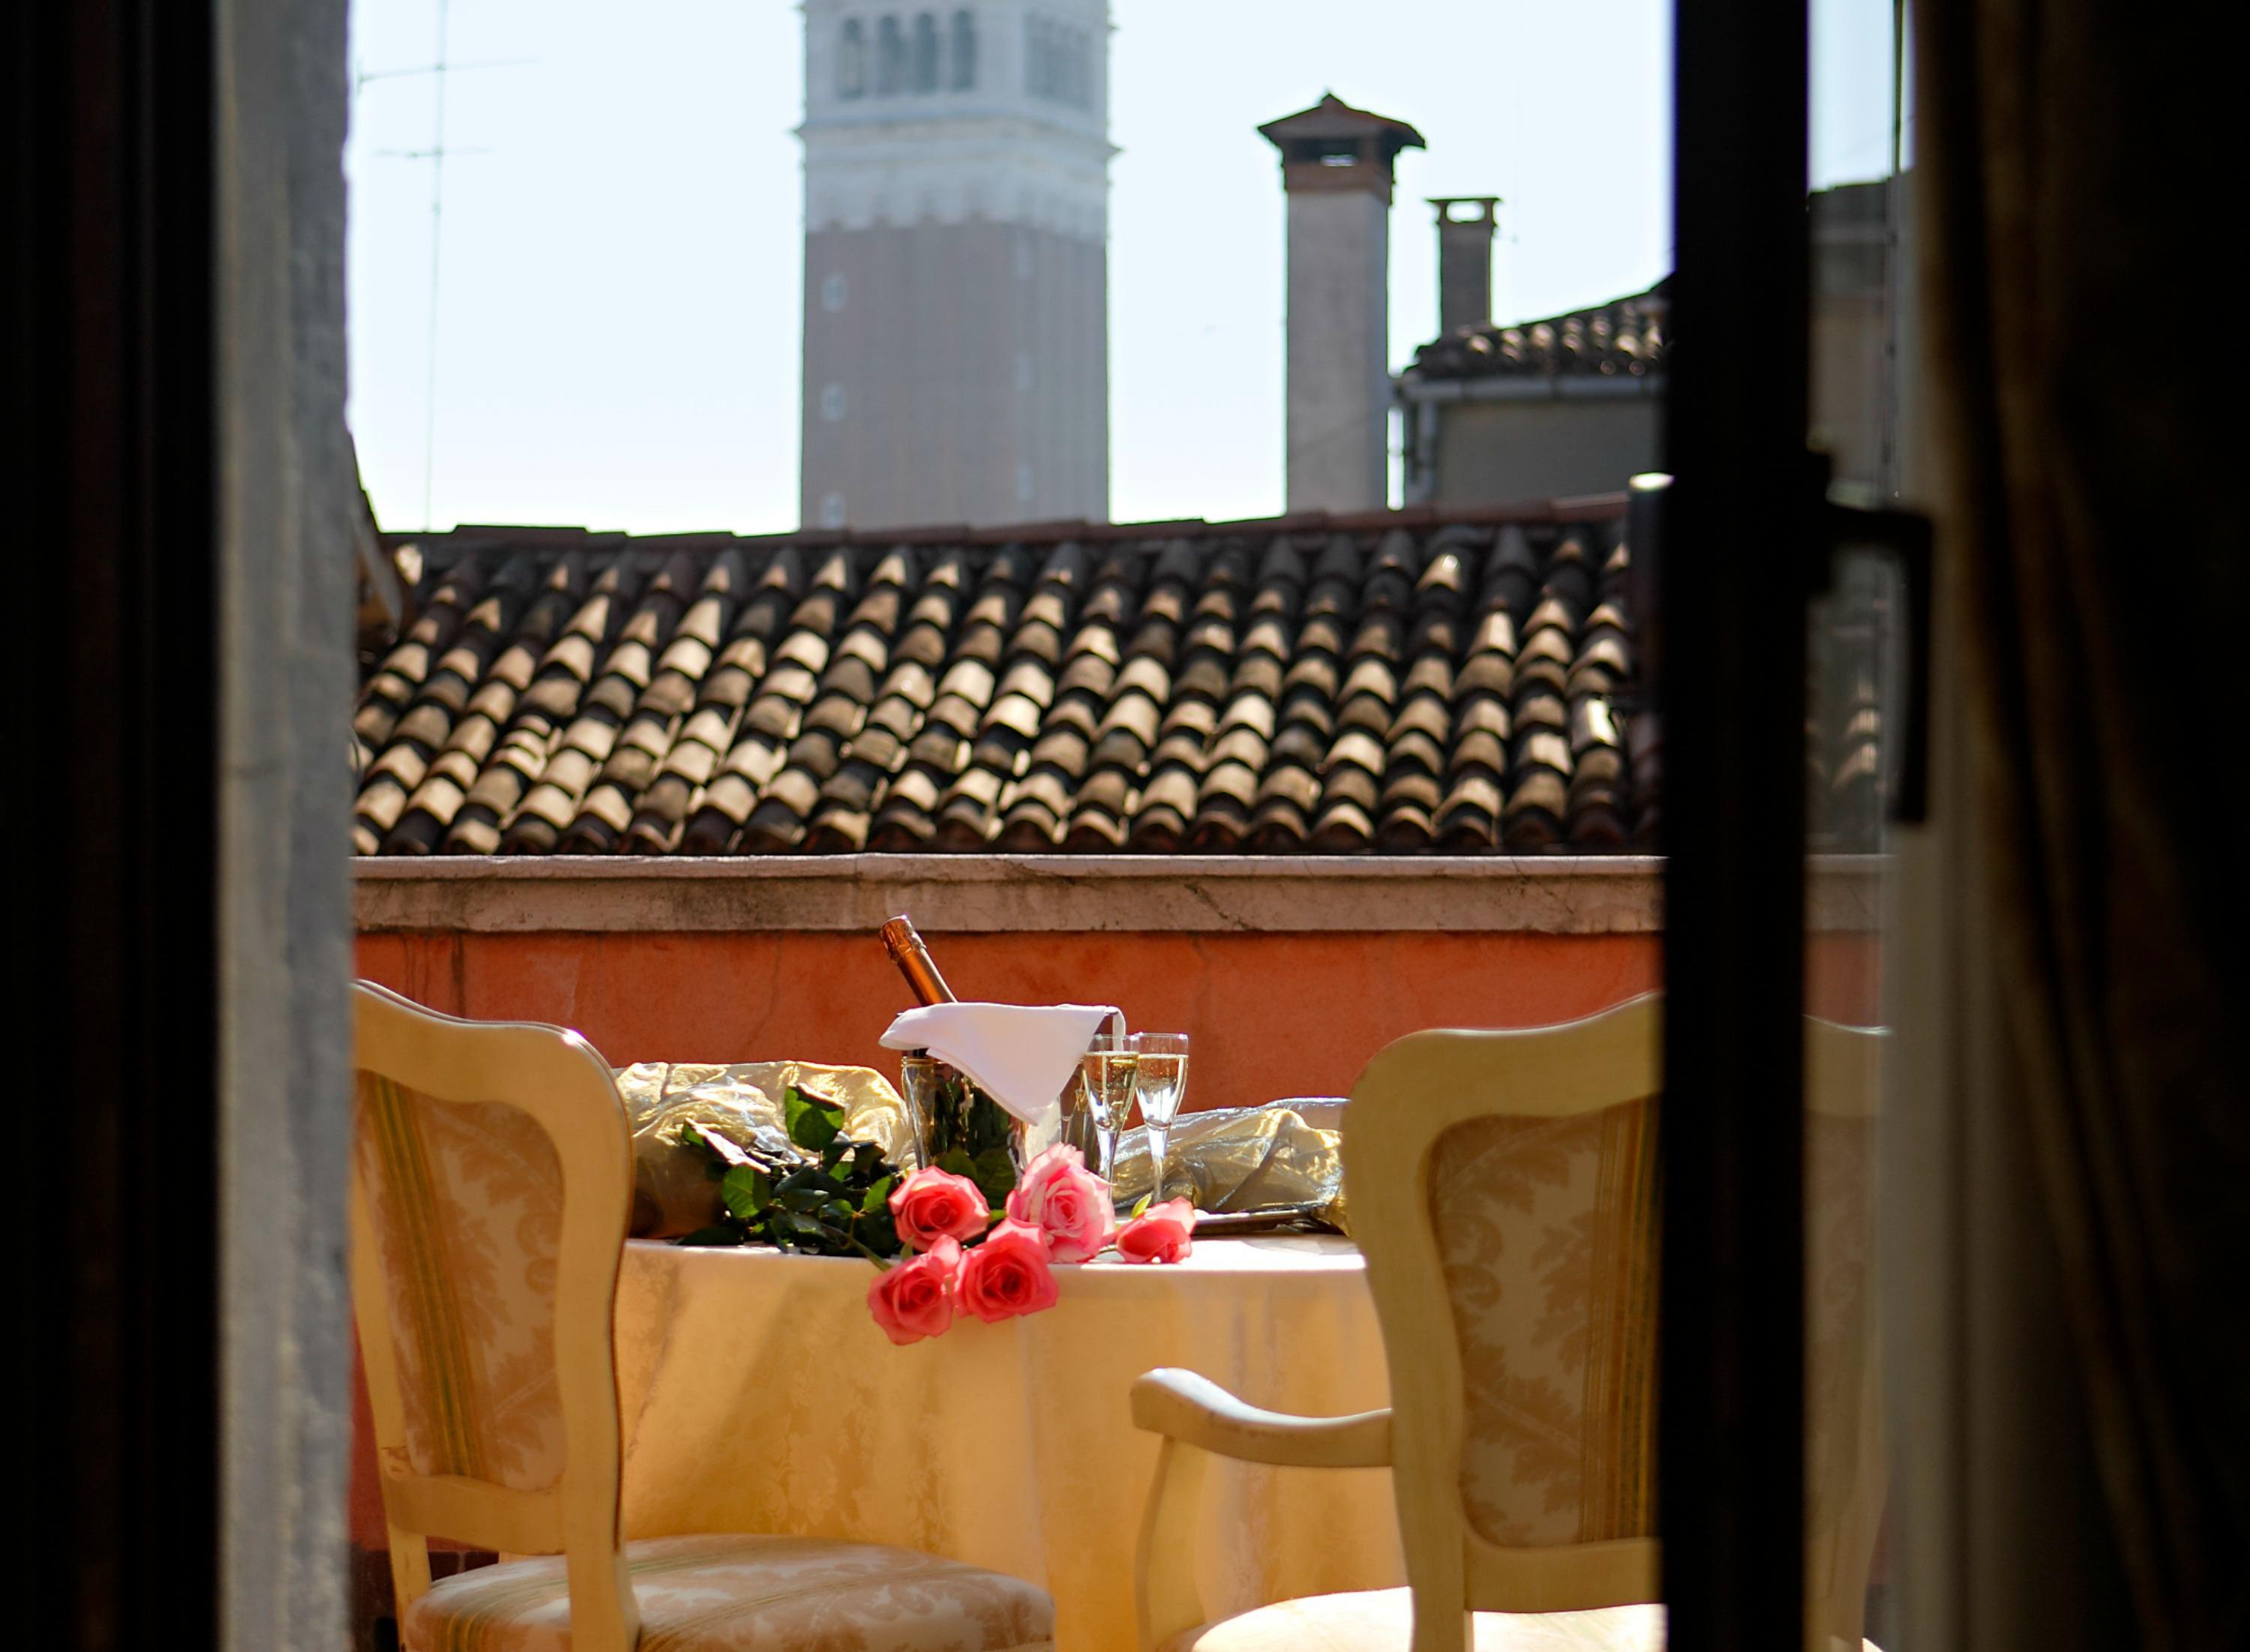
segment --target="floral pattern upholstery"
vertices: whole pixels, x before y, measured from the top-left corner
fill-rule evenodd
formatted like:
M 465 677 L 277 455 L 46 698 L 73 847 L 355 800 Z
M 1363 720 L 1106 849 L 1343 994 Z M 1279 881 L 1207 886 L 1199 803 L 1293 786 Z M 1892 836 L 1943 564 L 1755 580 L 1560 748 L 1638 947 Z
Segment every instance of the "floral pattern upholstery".
M 1308 1597 L 1269 1606 L 1183 1632 L 1163 1642 L 1159 1652 L 1408 1652 L 1411 1638 L 1412 1608 L 1411 1590 L 1398 1589 Z M 1529 1614 L 1474 1613 L 1473 1652 L 1662 1652 L 1666 1641 L 1666 1620 L 1661 1606 L 1637 1605 L 1593 1610 Z
M 364 1070 L 359 1073 L 355 1147 L 379 1249 L 404 1408 L 407 1465 L 418 1475 L 460 1475 L 526 1491 L 546 1490 L 558 1482 L 563 1465 L 563 1429 L 552 1345 L 562 1192 L 561 1165 L 549 1136 L 530 1115 L 499 1102 L 444 1102 Z
M 1429 1187 L 1432 1218 L 1466 1373 L 1461 1493 L 1469 1526 L 1487 1542 L 1511 1546 L 1556 1545 L 1647 1536 L 1653 1532 L 1653 1444 L 1656 1264 L 1654 1101 L 1652 1098 L 1570 1118 L 1483 1117 L 1460 1124 L 1441 1135 L 1433 1147 Z
M 990 1652 L 1046 1646 L 1052 1637 L 1052 1607 L 1044 1591 L 1014 1578 L 907 1549 L 804 1538 L 706 1536 L 653 1539 L 627 1545 L 627 1566 L 643 1622 L 638 1652 Z M 407 1652 L 569 1652 L 569 1611 L 563 1560 L 555 1558 L 519 1561 L 473 1570 L 438 1583 L 408 1609 L 402 1628 Z

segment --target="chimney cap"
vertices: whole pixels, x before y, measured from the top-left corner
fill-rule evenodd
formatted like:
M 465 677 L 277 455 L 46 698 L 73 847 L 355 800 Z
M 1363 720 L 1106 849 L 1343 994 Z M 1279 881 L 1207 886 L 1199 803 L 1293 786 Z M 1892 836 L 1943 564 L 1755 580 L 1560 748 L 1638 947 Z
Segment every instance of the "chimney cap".
M 1405 148 L 1426 148 L 1423 136 L 1410 124 L 1349 106 L 1329 90 L 1315 106 L 1261 125 L 1258 132 L 1285 151 L 1294 144 L 1334 140 L 1379 139 L 1386 159 Z
M 1437 217 L 1440 224 L 1455 223 L 1473 224 L 1481 222 L 1488 226 L 1494 223 L 1496 206 L 1504 203 L 1504 196 L 1483 196 L 1441 197 L 1425 197 L 1427 203 L 1438 210 Z M 1455 217 L 1451 210 L 1459 205 L 1472 205 L 1480 209 L 1480 212 L 1474 217 Z

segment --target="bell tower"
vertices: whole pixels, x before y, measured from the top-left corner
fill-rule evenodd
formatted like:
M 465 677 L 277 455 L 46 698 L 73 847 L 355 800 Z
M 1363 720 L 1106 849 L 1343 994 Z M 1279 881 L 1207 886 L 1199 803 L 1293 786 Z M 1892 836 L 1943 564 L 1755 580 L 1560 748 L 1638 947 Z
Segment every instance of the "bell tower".
M 867 529 L 957 523 L 981 526 L 1064 517 L 1105 520 L 1108 511 L 1106 300 L 1108 0 L 983 0 L 920 10 L 864 0 L 805 0 L 805 200 L 801 490 L 803 525 Z

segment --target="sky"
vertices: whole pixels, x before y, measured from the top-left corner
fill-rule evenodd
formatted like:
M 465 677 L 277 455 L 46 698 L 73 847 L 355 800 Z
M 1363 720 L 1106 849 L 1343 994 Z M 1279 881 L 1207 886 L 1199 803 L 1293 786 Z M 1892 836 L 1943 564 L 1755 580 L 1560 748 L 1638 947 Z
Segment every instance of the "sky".
M 796 527 L 802 210 L 802 14 L 781 0 L 353 0 L 348 272 L 350 418 L 369 492 L 386 528 L 532 522 L 628 530 L 783 532 Z M 1669 271 L 1669 0 L 1112 0 L 1110 249 L 1111 517 L 1121 521 L 1274 514 L 1282 496 L 1283 202 L 1275 153 L 1254 128 L 1328 92 L 1417 126 L 1429 148 L 1399 155 L 1391 241 L 1391 357 L 1400 367 L 1436 329 L 1434 195 L 1501 195 L 1493 313 L 1501 321 L 1551 314 L 1642 290 Z M 1814 183 L 1879 176 L 1888 155 L 1889 0 L 1814 0 Z M 432 212 L 440 19 L 445 37 L 442 215 Z

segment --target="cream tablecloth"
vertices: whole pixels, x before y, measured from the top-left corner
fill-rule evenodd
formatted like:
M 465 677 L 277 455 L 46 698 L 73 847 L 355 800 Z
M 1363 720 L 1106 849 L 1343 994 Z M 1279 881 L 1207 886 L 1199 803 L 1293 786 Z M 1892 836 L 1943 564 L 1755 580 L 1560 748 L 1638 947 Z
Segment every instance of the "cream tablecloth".
M 618 1300 L 619 1373 L 625 1434 L 624 1521 L 632 1538 L 722 1530 L 849 1537 L 910 1545 L 1043 1582 L 1058 1602 L 1058 1652 L 1130 1652 L 1135 1639 L 1130 1582 L 1135 1538 L 1156 1442 L 1130 1427 L 1127 1394 L 1132 1378 L 1159 1365 L 1191 1367 L 1256 1403 L 1311 1415 L 1350 1413 L 1388 1403 L 1381 1339 L 1358 1253 L 1341 1237 L 1294 1236 L 1205 1241 L 1178 1267 L 1129 1267 L 1110 1262 L 1058 1269 L 1061 1301 L 1050 1311 L 990 1326 L 965 1318 L 942 1338 L 901 1349 L 890 1346 L 866 1314 L 868 1263 L 637 1242 L 627 1245 Z M 1388 1470 L 1311 1471 L 1225 1463 L 1212 1476 L 1197 1541 L 1206 1607 L 1220 1614 L 1306 1593 L 1396 1586 L 1405 1580 Z

